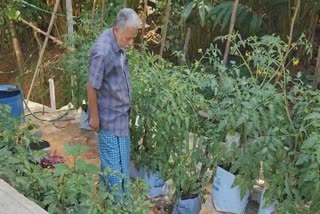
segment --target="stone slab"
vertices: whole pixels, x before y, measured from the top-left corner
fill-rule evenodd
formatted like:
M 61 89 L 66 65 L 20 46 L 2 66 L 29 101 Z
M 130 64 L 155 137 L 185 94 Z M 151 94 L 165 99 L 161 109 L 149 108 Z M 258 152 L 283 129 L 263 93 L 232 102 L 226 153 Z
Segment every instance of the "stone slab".
M 16 190 L 7 183 L 1 179 L 0 180 L 0 214 L 48 214 L 48 212 L 47 212 L 34 202 L 30 200 Z

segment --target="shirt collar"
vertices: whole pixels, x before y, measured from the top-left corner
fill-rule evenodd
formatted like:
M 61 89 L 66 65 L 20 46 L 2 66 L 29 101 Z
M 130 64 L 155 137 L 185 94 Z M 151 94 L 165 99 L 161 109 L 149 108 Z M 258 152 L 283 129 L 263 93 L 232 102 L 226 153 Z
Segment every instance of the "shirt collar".
M 113 28 L 110 28 L 109 35 L 109 36 L 111 40 L 111 45 L 114 52 L 116 53 L 120 52 L 121 54 L 122 48 L 121 50 L 118 44 L 115 36 L 113 30 Z

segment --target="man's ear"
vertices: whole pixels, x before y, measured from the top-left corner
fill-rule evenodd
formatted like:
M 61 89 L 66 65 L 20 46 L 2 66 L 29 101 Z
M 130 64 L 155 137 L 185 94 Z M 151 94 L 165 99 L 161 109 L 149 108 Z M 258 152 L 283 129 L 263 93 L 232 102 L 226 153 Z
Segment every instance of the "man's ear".
M 114 34 L 117 36 L 118 36 L 120 30 L 118 26 L 114 26 L 116 27 L 113 27 Z

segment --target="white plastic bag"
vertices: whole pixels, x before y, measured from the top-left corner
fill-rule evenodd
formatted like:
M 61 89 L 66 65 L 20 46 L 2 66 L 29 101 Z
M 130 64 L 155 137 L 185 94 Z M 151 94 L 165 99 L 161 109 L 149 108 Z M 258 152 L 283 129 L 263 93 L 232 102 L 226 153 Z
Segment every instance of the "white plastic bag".
M 240 190 L 238 186 L 232 188 L 232 185 L 236 176 L 220 167 L 217 167 L 216 175 L 215 175 L 213 184 L 212 197 L 213 203 L 217 211 L 224 212 L 226 212 L 238 214 L 243 214 L 247 205 L 250 194 L 249 190 L 246 193 L 242 199 L 241 200 L 240 194 Z

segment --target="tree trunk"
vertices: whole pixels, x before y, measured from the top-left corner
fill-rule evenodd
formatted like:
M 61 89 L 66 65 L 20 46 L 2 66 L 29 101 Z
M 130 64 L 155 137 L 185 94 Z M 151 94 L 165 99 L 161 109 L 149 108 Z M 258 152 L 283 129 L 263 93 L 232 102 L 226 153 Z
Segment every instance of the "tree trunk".
M 14 23 L 11 19 L 9 22 L 9 28 L 12 39 L 13 44 L 15 53 L 18 66 L 19 70 L 19 72 L 23 70 L 24 60 L 22 54 L 22 53 L 19 41 L 17 37 Z

